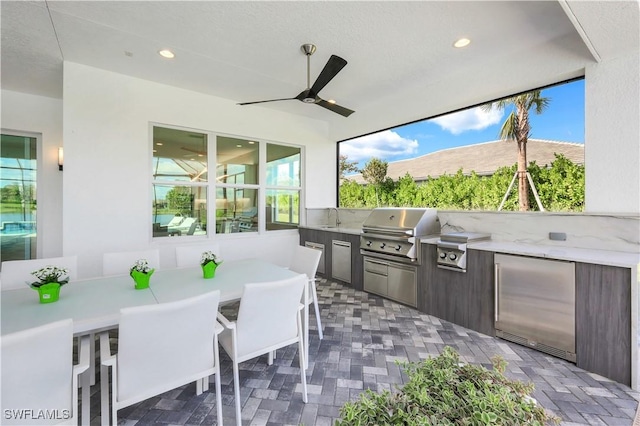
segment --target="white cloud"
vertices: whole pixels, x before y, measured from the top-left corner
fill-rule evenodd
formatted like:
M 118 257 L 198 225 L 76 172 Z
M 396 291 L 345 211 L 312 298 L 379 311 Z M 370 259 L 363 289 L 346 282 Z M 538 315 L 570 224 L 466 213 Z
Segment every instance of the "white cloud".
M 495 124 L 499 123 L 503 117 L 504 111 L 493 108 L 489 111 L 484 111 L 479 107 L 469 109 L 439 117 L 431 120 L 440 126 L 444 130 L 456 135 L 468 130 L 481 130 Z
M 384 159 L 388 157 L 410 154 L 415 154 L 418 149 L 418 141 L 407 139 L 402 137 L 392 130 L 386 130 L 384 131 L 358 138 L 340 144 L 340 154 L 347 156 L 349 161 L 359 162 L 362 160 L 367 160 L 373 157 Z

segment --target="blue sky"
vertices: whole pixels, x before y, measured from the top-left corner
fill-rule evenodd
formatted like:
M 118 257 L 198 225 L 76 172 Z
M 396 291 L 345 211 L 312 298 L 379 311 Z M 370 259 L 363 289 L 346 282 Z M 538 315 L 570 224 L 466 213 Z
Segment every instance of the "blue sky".
M 450 148 L 497 140 L 500 127 L 511 110 L 485 112 L 476 107 L 467 110 L 403 126 L 340 143 L 340 154 L 347 154 L 349 161 L 356 161 L 360 168 L 371 158 L 376 157 L 389 162 L 420 156 L 432 152 Z M 584 79 L 544 89 L 541 95 L 550 99 L 548 108 L 540 115 L 536 115 L 534 111 L 530 111 L 531 138 L 553 140 L 567 142 L 584 143 Z

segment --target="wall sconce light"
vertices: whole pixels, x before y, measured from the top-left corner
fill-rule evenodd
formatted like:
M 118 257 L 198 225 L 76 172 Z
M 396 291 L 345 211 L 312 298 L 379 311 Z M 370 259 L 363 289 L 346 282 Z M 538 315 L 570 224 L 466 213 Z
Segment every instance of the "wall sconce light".
M 63 164 L 64 160 L 63 147 L 59 147 L 58 150 L 58 161 L 59 171 L 63 171 Z

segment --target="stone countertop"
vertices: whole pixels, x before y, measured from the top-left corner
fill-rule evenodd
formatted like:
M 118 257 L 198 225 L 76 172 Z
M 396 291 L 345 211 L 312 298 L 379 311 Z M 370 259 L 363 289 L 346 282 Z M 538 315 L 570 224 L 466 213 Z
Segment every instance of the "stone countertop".
M 337 233 L 342 233 L 356 235 L 360 235 L 362 231 L 361 228 L 356 228 L 338 227 L 323 225 L 302 225 L 298 228 L 303 228 L 323 231 Z
M 570 261 L 634 268 L 640 264 L 640 253 L 635 253 L 615 251 L 590 249 L 561 246 L 528 244 L 524 243 L 490 240 L 492 241 L 481 241 L 469 243 L 467 247 L 471 249 L 501 253 Z M 436 244 L 440 237 L 435 237 L 421 240 L 422 243 L 431 244 Z

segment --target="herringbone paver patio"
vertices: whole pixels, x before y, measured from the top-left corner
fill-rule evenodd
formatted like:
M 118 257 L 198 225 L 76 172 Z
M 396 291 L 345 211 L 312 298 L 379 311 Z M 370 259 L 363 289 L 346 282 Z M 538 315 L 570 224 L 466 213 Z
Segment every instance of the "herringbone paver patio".
M 331 425 L 339 415 L 340 408 L 345 402 L 353 400 L 366 389 L 379 391 L 401 385 L 406 379 L 395 361 L 415 361 L 439 354 L 447 344 L 457 350 L 464 361 L 491 367 L 491 356 L 500 355 L 508 362 L 507 373 L 509 377 L 535 383 L 534 398 L 545 408 L 562 418 L 562 425 L 632 425 L 640 394 L 626 386 L 585 371 L 566 361 L 499 339 L 480 334 L 424 314 L 403 305 L 323 279 L 318 285 L 319 299 L 325 339 L 319 340 L 316 332 L 314 313 L 310 311 L 310 361 L 307 373 L 309 402 L 304 404 L 301 397 L 296 345 L 279 351 L 273 365 L 268 367 L 265 356 L 240 364 L 240 372 L 243 425 Z M 212 385 L 209 392 L 196 396 L 193 383 L 119 411 L 119 424 L 129 425 L 163 424 L 216 425 L 215 397 Z M 235 425 L 231 361 L 221 349 L 222 400 L 225 425 Z M 92 388 L 92 424 L 100 424 L 98 384 Z M 222 309 L 232 310 L 233 306 Z

